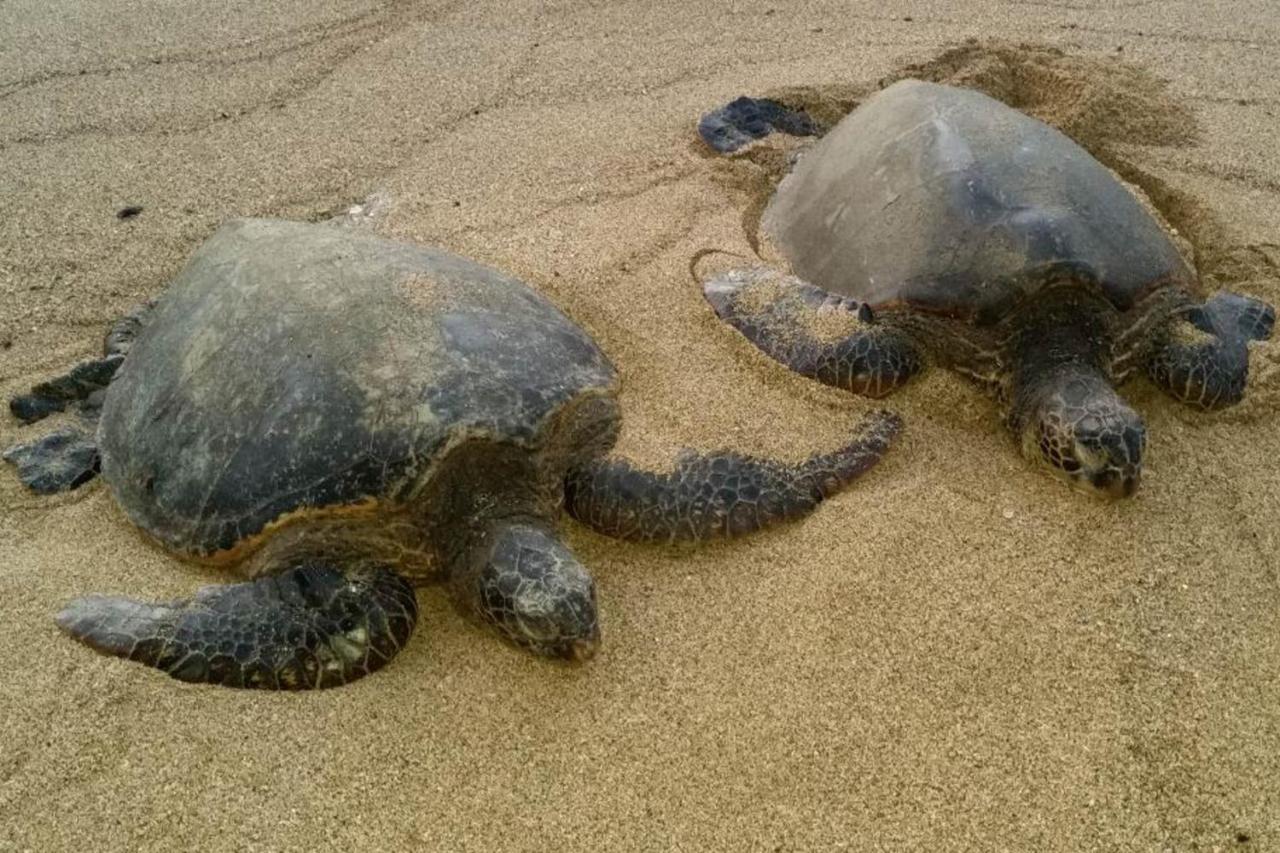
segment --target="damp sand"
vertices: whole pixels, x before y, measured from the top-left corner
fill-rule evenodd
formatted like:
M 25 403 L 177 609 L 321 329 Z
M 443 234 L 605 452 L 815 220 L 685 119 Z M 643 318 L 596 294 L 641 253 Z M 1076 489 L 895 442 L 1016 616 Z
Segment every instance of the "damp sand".
M 989 402 L 957 376 L 933 370 L 887 401 L 908 420 L 902 439 L 880 467 L 803 523 L 698 551 L 619 545 L 565 521 L 566 537 L 598 578 L 606 646 L 589 666 L 570 670 L 515 652 L 457 616 L 439 589 L 424 589 L 418 635 L 389 669 L 344 689 L 303 696 L 185 686 L 140 666 L 101 657 L 59 635 L 50 617 L 70 595 L 97 590 L 165 600 L 223 578 L 160 554 L 129 528 L 100 484 L 52 499 L 33 497 L 0 471 L 0 850 L 320 850 L 344 848 L 474 850 L 1280 850 L 1280 589 L 1278 585 L 1280 342 L 1255 345 L 1249 401 L 1222 415 L 1195 414 L 1138 380 L 1123 390 L 1149 422 L 1148 474 L 1136 499 L 1107 505 L 1073 493 L 1021 461 Z M 621 369 L 626 423 L 618 452 L 657 463 L 684 446 L 733 448 L 794 458 L 834 445 L 872 404 L 788 374 L 714 319 L 689 274 L 690 259 L 707 247 L 751 255 L 757 214 L 779 158 L 709 159 L 692 137 L 697 115 L 738 94 L 786 93 L 837 116 L 884 81 L 908 74 L 978 86 L 1065 128 L 1143 191 L 1191 244 L 1207 281 L 1280 302 L 1280 21 L 1266 2 L 1237 3 L 1221 15 L 1198 3 L 909 5 L 859 4 L 385 4 L 283 0 L 232 11 L 192 3 L 168 13 L 125 0 L 97 5 L 9 3 L 0 8 L 0 392 L 9 395 L 93 352 L 108 321 L 162 288 L 196 244 L 231 215 L 319 219 L 378 191 L 392 201 L 377 230 L 468 254 L 522 276 L 591 330 Z M 0 419 L 0 445 L 31 433 Z

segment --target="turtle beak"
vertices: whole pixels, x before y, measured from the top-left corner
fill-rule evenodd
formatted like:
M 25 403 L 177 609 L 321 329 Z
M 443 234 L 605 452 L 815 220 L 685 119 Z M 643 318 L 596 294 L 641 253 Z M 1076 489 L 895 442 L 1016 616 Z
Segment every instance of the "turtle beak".
M 595 655 L 599 644 L 598 635 L 589 639 L 579 639 L 567 644 L 562 654 L 567 661 L 576 664 L 584 663 Z
M 1135 492 L 1140 483 L 1141 475 L 1140 470 L 1126 470 L 1121 471 L 1107 470 L 1094 475 L 1089 481 L 1095 490 L 1112 498 L 1131 497 Z
M 1135 492 L 1140 482 L 1140 473 L 1135 472 L 1132 476 L 1121 477 L 1121 492 L 1116 496 L 1123 497 L 1131 497 Z

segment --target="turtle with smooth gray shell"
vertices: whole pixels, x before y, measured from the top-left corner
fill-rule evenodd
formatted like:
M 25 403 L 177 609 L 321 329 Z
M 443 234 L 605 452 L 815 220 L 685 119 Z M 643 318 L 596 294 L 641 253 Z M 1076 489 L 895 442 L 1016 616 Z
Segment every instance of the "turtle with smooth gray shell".
M 157 667 L 182 680 L 276 689 L 329 687 L 354 680 L 385 665 L 408 640 L 418 618 L 415 583 L 445 581 L 460 605 L 514 643 L 539 654 L 581 661 L 594 653 L 599 637 L 594 582 L 556 533 L 561 507 L 602 534 L 638 541 L 696 540 L 740 534 L 803 514 L 878 461 L 899 424 L 891 414 L 872 414 L 848 445 L 793 465 L 728 452 L 685 453 L 669 473 L 652 473 L 608 456 L 620 425 L 615 368 L 589 336 L 544 298 L 509 276 L 446 252 L 386 240 L 353 229 L 265 220 L 238 220 L 224 225 L 199 250 L 153 308 L 129 316 L 108 335 L 107 355 L 12 401 L 14 413 L 26 419 L 86 397 L 97 432 L 34 442 L 12 455 L 26 483 L 45 475 L 66 488 L 86 478 L 59 475 L 93 452 L 104 480 L 129 518 L 155 541 L 181 557 L 235 567 L 243 582 L 200 589 L 191 599 L 157 604 L 99 595 L 74 600 L 56 617 L 60 627 L 96 649 Z
M 1061 132 L 976 91 L 905 79 L 868 98 L 807 151 L 777 188 L 762 218 L 764 234 L 790 265 L 793 276 L 765 267 L 735 270 L 704 280 L 704 294 L 716 312 L 768 355 L 806 376 L 868 396 L 888 395 L 933 360 L 973 379 L 992 393 L 1024 454 L 1087 490 L 1112 496 L 1130 496 L 1139 483 L 1145 442 L 1144 421 L 1116 392 L 1114 387 L 1139 370 L 1176 399 L 1202 409 L 1220 409 L 1242 399 L 1248 371 L 1248 341 L 1270 337 L 1275 309 L 1259 300 L 1222 291 L 1204 300 L 1196 276 L 1162 225 L 1110 171 Z M 779 104 L 743 98 L 703 118 L 699 128 L 706 143 L 725 154 L 776 129 L 794 133 L 807 127 Z

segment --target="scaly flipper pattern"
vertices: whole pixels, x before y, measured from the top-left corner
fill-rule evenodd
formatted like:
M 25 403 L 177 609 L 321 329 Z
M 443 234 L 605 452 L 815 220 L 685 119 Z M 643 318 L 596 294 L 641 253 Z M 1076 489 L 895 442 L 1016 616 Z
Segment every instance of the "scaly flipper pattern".
M 180 680 L 237 687 L 293 690 L 336 687 L 380 669 L 401 649 L 415 627 L 418 610 L 414 590 L 404 578 L 385 567 L 360 567 L 347 572 L 315 561 L 239 584 L 204 587 L 190 600 L 154 605 L 119 597 L 89 596 L 71 601 L 57 617 L 58 624 L 72 636 L 99 651 L 156 667 Z
M 657 542 L 694 541 L 741 535 L 805 515 L 878 462 L 901 427 L 901 418 L 890 412 L 874 412 L 862 421 L 853 441 L 831 453 L 817 454 L 802 463 L 792 464 L 746 456 L 729 451 L 707 453 L 685 452 L 672 473 L 658 474 L 636 469 L 626 461 L 605 459 L 571 473 L 566 482 L 566 508 L 575 518 L 605 535 L 630 541 Z
M 1203 305 L 1192 309 L 1186 316 L 1185 322 L 1204 335 L 1201 340 L 1189 340 L 1175 331 L 1165 343 L 1155 351 L 1147 365 L 1148 374 L 1153 381 L 1173 397 L 1191 406 L 1208 410 L 1223 408 L 1236 404 L 1242 399 L 1248 375 L 1248 341 L 1267 339 L 1271 335 L 1275 320 L 1275 308 L 1259 300 L 1221 290 Z
M 732 271 L 709 280 L 704 284 L 704 295 L 717 314 L 770 357 L 802 375 L 865 396 L 880 398 L 900 387 L 923 368 L 923 359 L 914 343 L 902 333 L 876 324 L 868 306 L 849 300 L 839 299 L 808 283 L 767 268 Z M 858 324 L 849 332 L 829 338 L 817 334 L 826 313 Z

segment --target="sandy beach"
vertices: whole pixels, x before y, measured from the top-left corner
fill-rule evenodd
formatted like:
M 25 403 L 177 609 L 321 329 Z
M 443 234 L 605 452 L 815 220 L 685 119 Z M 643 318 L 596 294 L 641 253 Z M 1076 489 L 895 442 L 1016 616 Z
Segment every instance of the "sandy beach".
M 1246 403 L 1216 415 L 1190 411 L 1138 378 L 1121 389 L 1149 426 L 1145 481 L 1134 499 L 1108 504 L 1074 492 L 1022 460 L 989 399 L 955 374 L 933 369 L 884 402 L 907 421 L 902 437 L 876 470 L 800 523 L 700 550 L 622 545 L 564 519 L 565 539 L 597 576 L 604 641 L 601 654 L 581 669 L 545 662 L 507 646 L 459 616 L 441 589 L 423 588 L 416 638 L 386 670 L 339 690 L 293 695 L 184 685 L 148 668 L 98 655 L 60 634 L 51 616 L 75 594 L 110 591 L 153 601 L 181 597 L 228 576 L 179 562 L 143 541 L 99 482 L 53 498 L 28 494 L 5 465 L 0 482 L 0 850 L 579 850 L 1280 851 L 1280 340 L 1254 344 Z M 6 398 L 96 352 L 110 320 L 163 289 L 195 246 L 230 216 L 322 219 L 376 193 L 390 201 L 378 232 L 462 253 L 520 276 L 589 330 L 620 369 L 626 420 L 617 453 L 657 465 L 683 447 L 724 447 L 794 459 L 837 445 L 860 414 L 882 405 L 794 376 L 714 318 L 689 270 L 692 257 L 707 247 L 747 255 L 769 164 L 713 157 L 695 137 L 698 115 L 742 94 L 777 94 L 838 115 L 887 81 L 910 75 L 976 86 L 1061 127 L 1143 191 L 1186 242 L 1208 291 L 1226 286 L 1280 304 L 1280 18 L 1271 2 L 758 2 L 468 3 L 337 0 L 229 4 L 0 1 L 0 394 Z M 40 433 L 3 415 L 0 447 Z

